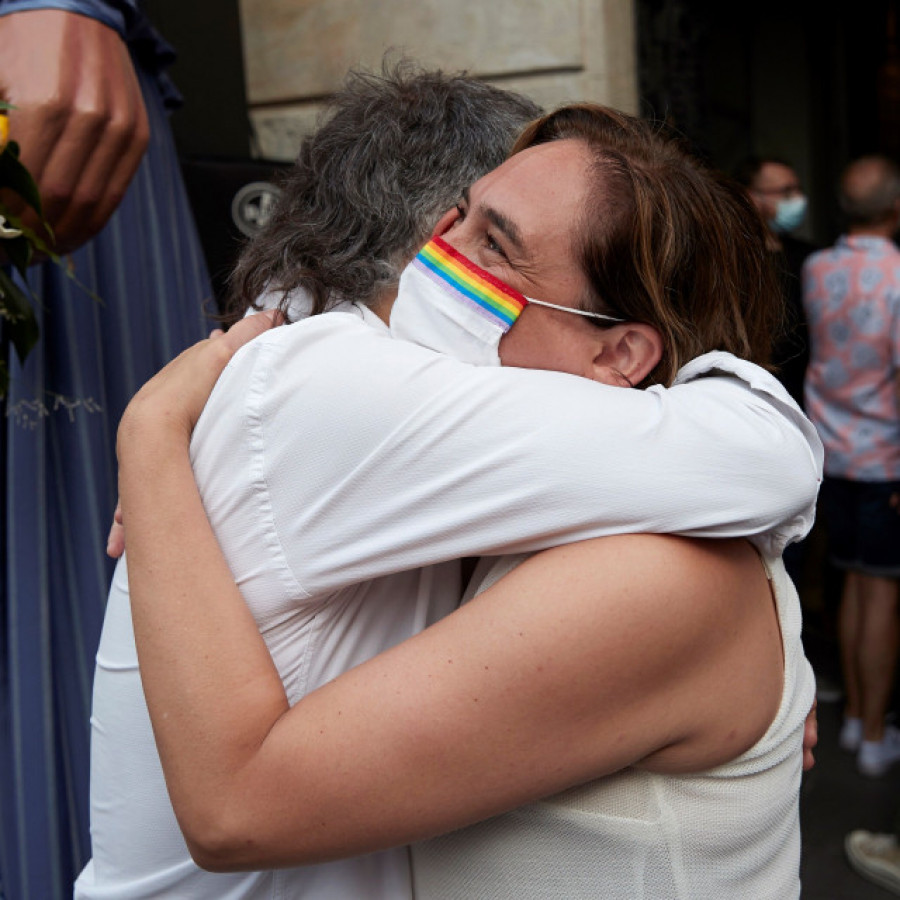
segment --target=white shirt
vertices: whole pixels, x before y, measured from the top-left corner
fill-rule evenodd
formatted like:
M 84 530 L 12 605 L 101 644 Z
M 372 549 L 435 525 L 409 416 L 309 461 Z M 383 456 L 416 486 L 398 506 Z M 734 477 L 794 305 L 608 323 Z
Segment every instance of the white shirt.
M 474 897 L 507 900 L 784 900 L 800 897 L 800 846 L 799 793 L 802 771 L 801 746 L 805 721 L 815 696 L 815 680 L 801 643 L 802 618 L 799 597 L 780 559 L 763 560 L 775 599 L 784 655 L 784 681 L 779 709 L 762 739 L 736 759 L 700 773 L 659 774 L 632 767 L 463 829 L 411 847 L 416 900 L 469 900 Z M 521 556 L 481 561 L 473 579 L 484 591 L 523 560 Z
M 394 339 L 369 311 L 346 305 L 343 310 L 268 332 L 236 354 L 217 385 L 195 431 L 190 452 L 204 503 L 226 558 L 275 660 L 292 703 L 350 667 L 418 632 L 454 608 L 460 595 L 456 558 L 482 553 L 526 552 L 602 534 L 651 530 L 705 536 L 747 535 L 771 554 L 806 533 L 812 522 L 822 451 L 812 427 L 772 376 L 727 354 L 710 354 L 685 366 L 675 387 L 641 392 L 603 386 L 574 376 L 520 369 L 479 368 Z M 76 883 L 76 898 L 136 898 L 165 895 L 183 898 L 334 897 L 408 898 L 411 893 L 407 848 L 316 866 L 262 873 L 207 874 L 193 865 L 169 804 L 140 685 L 123 562 L 118 567 L 97 659 L 92 722 L 92 859 Z

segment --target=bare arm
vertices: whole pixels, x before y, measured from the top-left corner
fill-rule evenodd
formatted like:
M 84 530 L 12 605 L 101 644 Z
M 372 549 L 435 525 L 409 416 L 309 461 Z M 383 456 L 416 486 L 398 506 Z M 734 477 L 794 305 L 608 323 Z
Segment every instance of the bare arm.
M 77 248 L 101 229 L 120 202 L 148 145 L 149 131 L 146 111 L 127 47 L 115 30 L 87 16 L 54 9 L 21 11 L 0 16 L 0 44 L 3 48 L 3 64 L 0 70 L 0 96 L 17 107 L 10 113 L 10 136 L 21 145 L 22 160 L 34 175 L 43 199 L 45 215 L 55 232 L 57 251 L 65 253 Z
M 191 447 L 196 474 L 221 544 L 232 563 L 234 544 L 263 539 L 273 509 L 279 560 L 275 568 L 286 580 L 274 589 L 319 594 L 396 571 L 479 553 L 522 552 L 609 533 L 659 532 L 721 537 L 749 536 L 768 550 L 801 533 L 811 519 L 819 466 L 811 424 L 741 378 L 704 378 L 660 392 L 627 391 L 556 373 L 513 369 L 479 369 L 382 336 L 346 316 L 333 315 L 284 328 L 228 367 L 213 393 Z M 250 597 L 272 593 L 263 571 L 234 571 Z M 203 390 L 186 416 L 194 422 L 207 395 Z
M 120 427 L 121 490 L 129 531 L 129 564 L 134 622 L 145 689 L 172 801 L 192 851 L 201 864 L 216 868 L 249 868 L 320 861 L 402 843 L 452 829 L 635 762 L 666 771 L 701 768 L 731 758 L 756 741 L 773 718 L 781 686 L 780 642 L 765 578 L 751 549 L 740 542 L 705 543 L 646 536 L 611 538 L 552 550 L 528 562 L 480 598 L 402 646 L 342 676 L 289 709 L 280 680 L 211 533 L 183 450 L 171 452 L 170 430 L 181 426 L 143 406 L 139 395 Z M 726 664 L 736 677 L 718 677 Z
M 529 552 L 568 541 L 624 532 L 682 533 L 700 537 L 750 537 L 768 550 L 802 531 L 811 516 L 817 473 L 811 438 L 773 402 L 741 378 L 705 377 L 667 390 L 629 391 L 562 374 L 522 369 L 472 367 L 401 341 L 390 341 L 350 316 L 333 314 L 276 330 L 233 362 L 220 379 L 194 434 L 191 451 L 195 474 L 219 540 L 248 599 L 277 595 L 318 595 L 387 574 L 478 553 Z M 270 519 L 277 536 L 272 567 L 242 566 L 234 547 L 267 538 Z

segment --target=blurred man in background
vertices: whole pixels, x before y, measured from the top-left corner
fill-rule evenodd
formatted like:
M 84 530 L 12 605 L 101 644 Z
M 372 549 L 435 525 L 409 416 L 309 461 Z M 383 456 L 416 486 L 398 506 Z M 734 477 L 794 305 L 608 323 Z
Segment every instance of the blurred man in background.
M 900 759 L 900 730 L 884 723 L 891 699 L 898 652 L 898 578 L 900 574 L 900 283 L 900 253 L 892 240 L 900 225 L 900 169 L 885 157 L 871 156 L 857 160 L 846 169 L 840 181 L 839 199 L 849 230 L 831 247 L 811 255 L 804 266 L 803 293 L 811 340 L 811 358 L 806 381 L 807 410 L 825 445 L 825 475 L 821 502 L 831 563 L 846 572 L 839 617 L 839 632 L 846 701 L 840 745 L 857 755 L 857 765 L 861 773 L 877 778 Z

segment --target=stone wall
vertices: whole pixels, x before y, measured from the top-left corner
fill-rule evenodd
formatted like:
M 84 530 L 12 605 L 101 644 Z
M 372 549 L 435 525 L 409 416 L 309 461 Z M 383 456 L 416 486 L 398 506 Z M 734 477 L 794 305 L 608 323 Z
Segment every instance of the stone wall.
M 633 0 L 494 0 L 489 4 L 473 0 L 240 0 L 247 97 L 260 155 L 272 159 L 293 159 L 300 137 L 313 127 L 321 102 L 338 85 L 349 67 L 377 70 L 385 53 L 409 55 L 426 67 L 453 71 L 464 70 L 499 86 L 525 93 L 547 108 L 569 100 L 590 99 L 634 112 L 638 109 Z

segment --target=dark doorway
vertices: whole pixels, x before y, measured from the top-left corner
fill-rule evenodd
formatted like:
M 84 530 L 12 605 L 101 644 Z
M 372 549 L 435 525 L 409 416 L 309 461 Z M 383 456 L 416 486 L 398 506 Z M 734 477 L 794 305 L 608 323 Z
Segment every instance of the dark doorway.
M 878 151 L 900 158 L 900 56 L 897 45 L 898 0 L 879 0 L 851 4 L 835 0 L 766 0 L 751 4 L 725 4 L 711 0 L 637 0 L 641 112 L 668 120 L 685 134 L 711 163 L 727 171 L 750 153 L 781 156 L 791 161 L 801 176 L 811 202 L 807 236 L 819 243 L 831 242 L 839 228 L 834 201 L 834 185 L 843 166 L 857 155 Z

